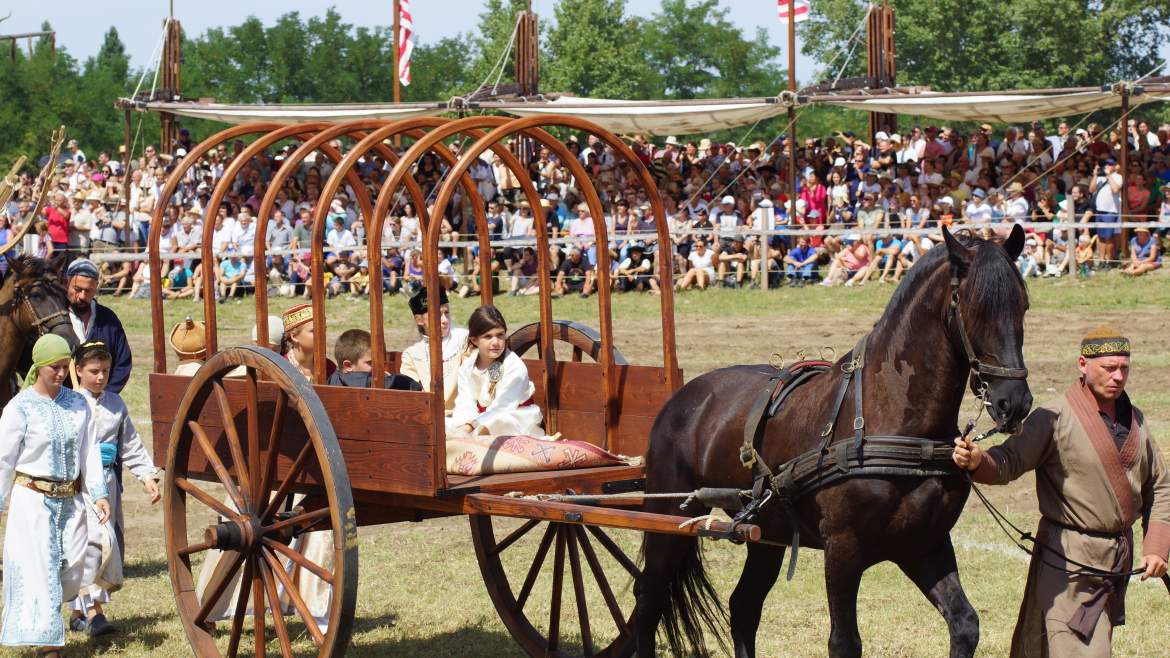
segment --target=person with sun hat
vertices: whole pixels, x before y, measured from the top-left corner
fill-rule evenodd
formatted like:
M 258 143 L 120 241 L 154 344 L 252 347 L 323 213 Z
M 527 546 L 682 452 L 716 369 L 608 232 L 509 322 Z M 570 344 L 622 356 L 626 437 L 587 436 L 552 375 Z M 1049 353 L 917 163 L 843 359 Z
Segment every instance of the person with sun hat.
M 1141 519 L 1144 529 L 1140 567 L 1142 580 L 1165 577 L 1170 546 L 1170 480 L 1159 445 L 1153 440 L 1144 415 L 1125 391 L 1130 371 L 1131 342 L 1116 330 L 1103 325 L 1088 332 L 1081 341 L 1077 365 L 1081 375 L 1065 394 L 1034 410 L 1017 433 L 986 452 L 969 440 L 957 439 L 953 460 L 979 483 L 1007 484 L 1029 471 L 1036 471 L 1036 494 L 1042 518 L 1037 532 L 1024 596 L 1012 642 L 1011 656 L 1110 656 L 1113 628 L 1124 623 L 1125 592 L 1134 560 L 1133 525 Z

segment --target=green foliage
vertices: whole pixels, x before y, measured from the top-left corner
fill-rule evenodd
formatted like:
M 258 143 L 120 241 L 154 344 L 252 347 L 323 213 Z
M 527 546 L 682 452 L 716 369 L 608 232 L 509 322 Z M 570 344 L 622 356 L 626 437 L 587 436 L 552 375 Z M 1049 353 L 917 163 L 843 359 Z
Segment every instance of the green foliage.
M 687 0 L 663 0 L 660 11 L 652 16 L 642 32 L 642 50 L 657 78 L 652 97 L 685 99 L 711 97 L 768 96 L 777 94 L 785 83 L 786 72 L 779 63 L 780 48 L 769 43 L 765 31 L 760 27 L 750 40 L 727 17 L 728 9 L 720 8 L 718 0 L 699 0 L 693 4 Z
M 649 97 L 651 89 L 647 83 L 655 77 L 641 50 L 641 21 L 625 15 L 625 0 L 561 0 L 555 7 L 555 23 L 544 42 L 547 50 L 546 64 L 542 72 L 542 87 L 546 90 L 571 93 L 579 96 L 640 99 Z
M 1090 86 L 1126 79 L 1134 79 L 1149 73 L 1159 62 L 1158 50 L 1170 35 L 1170 3 L 1160 0 L 1011 0 L 894 0 L 897 41 L 898 80 L 899 84 L 928 85 L 940 91 L 992 90 L 1019 88 Z M 865 0 L 817 0 L 811 20 L 801 26 L 805 52 L 825 64 L 843 49 L 865 12 Z M 862 42 L 845 72 L 846 76 L 865 75 L 864 43 Z M 843 56 L 821 73 L 834 76 L 844 62 Z

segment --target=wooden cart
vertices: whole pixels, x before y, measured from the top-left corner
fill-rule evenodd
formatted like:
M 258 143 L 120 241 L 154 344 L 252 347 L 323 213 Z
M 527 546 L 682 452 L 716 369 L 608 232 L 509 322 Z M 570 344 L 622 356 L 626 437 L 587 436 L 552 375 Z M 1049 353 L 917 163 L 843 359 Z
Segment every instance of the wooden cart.
M 164 511 L 170 576 L 184 629 L 197 656 L 237 655 L 247 625 L 256 656 L 263 656 L 272 632 L 283 656 L 293 655 L 288 623 L 302 624 L 322 656 L 342 655 L 349 644 L 357 597 L 359 526 L 468 514 L 478 562 L 491 599 L 509 632 L 529 655 L 627 656 L 633 652 L 632 606 L 620 604 L 612 579 L 636 577 L 639 568 L 604 528 L 687 534 L 728 533 L 728 524 L 679 526 L 688 518 L 639 512 L 642 465 L 470 477 L 447 475 L 442 393 L 385 390 L 378 376 L 367 389 L 312 385 L 279 355 L 258 346 L 218 346 L 210 229 L 202 234 L 203 297 L 209 359 L 194 376 L 167 375 L 160 243 L 163 203 L 150 222 L 149 250 L 155 359 L 149 388 L 155 459 L 166 470 Z M 405 191 L 425 225 L 424 262 L 429 301 L 429 336 L 440 336 L 437 259 L 440 222 L 428 221 L 426 200 L 409 173 L 417 159 L 432 152 L 451 167 L 432 205 L 443 209 L 459 186 L 477 213 L 482 271 L 491 272 L 483 205 L 466 171 L 473 159 L 490 148 L 517 175 L 531 208 L 540 208 L 540 198 L 524 167 L 504 145 L 514 135 L 547 147 L 569 165 L 592 212 L 598 244 L 608 243 L 600 199 L 577 159 L 541 126 L 560 125 L 595 134 L 635 165 L 655 209 L 660 245 L 670 241 L 654 180 L 622 140 L 594 124 L 571 117 L 504 118 L 483 116 L 456 120 L 428 118 L 286 125 L 259 123 L 227 128 L 194 147 L 168 177 L 161 196 L 169 200 L 191 165 L 217 145 L 245 137 L 253 140 L 226 168 L 204 214 L 214 218 L 231 182 L 255 154 L 292 137 L 302 143 L 275 173 L 257 217 L 268 218 L 284 179 L 313 151 L 336 164 L 319 198 L 330 199 L 347 182 L 367 223 L 369 261 L 380 262 L 382 225 L 394 199 Z M 537 221 L 541 321 L 515 330 L 509 345 L 526 360 L 548 429 L 626 455 L 644 455 L 656 413 L 683 381 L 676 360 L 671 285 L 661 286 L 663 367 L 629 365 L 612 343 L 608 251 L 599 248 L 599 331 L 553 319 L 545 224 Z M 326 355 L 322 231 L 315 231 L 312 249 L 316 353 Z M 396 370 L 400 354 L 385 350 L 381 287 L 370 290 L 370 327 L 375 347 L 375 372 Z M 333 587 L 324 633 L 297 592 L 297 578 L 318 577 Z M 394 166 L 374 200 L 355 176 L 354 165 L 372 151 Z M 332 567 L 317 564 L 296 549 L 295 537 L 310 530 L 331 533 Z M 217 629 L 207 621 L 210 609 L 238 575 L 243 575 L 233 617 Z M 224 551 L 201 599 L 197 592 L 191 558 L 214 548 Z M 631 494 L 589 505 L 508 496 L 512 493 Z M 548 619 L 533 619 L 524 611 L 542 574 L 552 574 Z M 266 272 L 256 267 L 257 343 L 267 344 Z M 560 603 L 571 586 L 578 614 L 573 646 L 566 646 Z M 431 340 L 430 391 L 443 391 L 440 344 Z M 593 621 L 585 604 L 586 587 L 599 589 L 607 610 Z M 257 222 L 254 262 L 265 263 L 266 220 Z M 398 135 L 415 141 L 400 160 L 385 144 Z M 453 135 L 475 141 L 456 158 L 444 144 Z M 328 144 L 341 137 L 358 142 L 343 156 Z M 759 538 L 756 527 L 729 529 L 739 541 Z M 497 517 L 526 519 L 517 528 L 501 531 Z M 505 555 L 522 544 L 534 549 L 531 559 Z M 671 262 L 663 256 L 658 265 L 662 281 L 670 281 Z M 288 618 L 270 613 L 277 601 L 296 612 Z M 557 342 L 571 345 L 571 359 L 557 359 Z M 317 204 L 315 222 L 322 225 L 329 203 Z M 324 381 L 324 358 L 317 358 L 316 381 Z M 482 285 L 482 302 L 491 302 L 491 286 Z

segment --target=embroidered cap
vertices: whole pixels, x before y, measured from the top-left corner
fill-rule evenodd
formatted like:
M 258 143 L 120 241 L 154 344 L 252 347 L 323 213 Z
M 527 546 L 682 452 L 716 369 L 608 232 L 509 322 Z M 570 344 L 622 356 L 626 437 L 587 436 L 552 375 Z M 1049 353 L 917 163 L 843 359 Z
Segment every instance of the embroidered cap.
M 284 312 L 282 318 L 284 331 L 286 334 L 313 320 L 313 309 L 311 304 L 300 304 L 290 308 Z
M 412 314 L 417 315 L 425 315 L 428 309 L 427 298 L 427 291 L 426 287 L 420 287 L 416 293 L 409 298 L 409 304 Z M 439 293 L 439 300 L 440 306 L 449 304 L 449 299 L 445 289 L 440 288 Z
M 206 354 L 205 324 L 201 321 L 196 321 L 188 316 L 185 320 L 175 325 L 171 331 L 169 341 L 172 348 L 181 359 L 204 359 Z
M 1113 328 L 1106 325 L 1102 325 L 1090 330 L 1083 338 L 1081 342 L 1081 355 L 1087 358 L 1093 358 L 1107 356 L 1129 356 L 1131 345 L 1129 339 L 1123 336 Z

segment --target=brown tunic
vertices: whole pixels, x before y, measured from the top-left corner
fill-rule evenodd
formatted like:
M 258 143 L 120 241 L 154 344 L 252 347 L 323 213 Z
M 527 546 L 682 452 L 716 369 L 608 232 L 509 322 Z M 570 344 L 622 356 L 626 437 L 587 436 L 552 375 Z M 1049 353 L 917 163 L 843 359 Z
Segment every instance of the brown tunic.
M 1037 501 L 1043 518 L 1036 534 L 1037 548 L 1030 565 L 1027 585 L 1012 643 L 1012 656 L 1110 656 L 1112 627 L 1124 623 L 1124 590 L 1127 579 L 1066 574 L 1053 566 L 1076 570 L 1059 556 L 1109 571 L 1132 569 L 1132 526 L 1140 517 L 1148 520 L 1142 554 L 1167 558 L 1170 551 L 1170 481 L 1161 452 L 1151 436 L 1139 409 L 1133 407 L 1127 436 L 1119 449 L 1088 388 L 1078 382 L 1063 396 L 1041 406 L 1028 417 L 1020 432 L 990 450 L 974 475 L 975 482 L 999 484 L 1010 482 L 1030 470 L 1036 470 Z M 1118 407 L 1130 403 L 1124 395 Z

